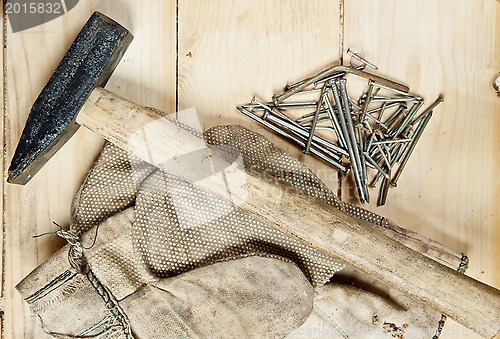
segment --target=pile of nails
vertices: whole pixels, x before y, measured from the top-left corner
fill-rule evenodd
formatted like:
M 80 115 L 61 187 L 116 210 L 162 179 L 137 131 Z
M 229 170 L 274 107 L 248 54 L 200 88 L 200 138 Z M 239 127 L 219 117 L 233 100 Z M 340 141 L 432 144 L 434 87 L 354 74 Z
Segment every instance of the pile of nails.
M 315 75 L 285 87 L 285 92 L 273 96 L 273 102 L 262 102 L 254 97 L 249 104 L 237 107 L 239 111 L 280 135 L 291 140 L 303 148 L 305 154 L 313 154 L 345 173 L 351 172 L 355 183 L 358 196 L 361 203 L 370 201 L 368 186 L 375 187 L 382 178 L 377 201 L 378 207 L 385 204 L 389 186 L 395 187 L 416 145 L 431 117 L 433 109 L 444 99 L 440 97 L 422 111 L 424 104 L 423 98 L 409 93 L 409 88 L 401 84 L 365 71 L 360 67 L 337 65 L 328 68 Z M 358 100 L 352 100 L 347 93 L 347 81 L 349 76 L 360 77 L 367 80 L 367 87 Z M 365 65 L 372 65 L 356 55 Z M 306 96 L 313 99 L 305 100 Z

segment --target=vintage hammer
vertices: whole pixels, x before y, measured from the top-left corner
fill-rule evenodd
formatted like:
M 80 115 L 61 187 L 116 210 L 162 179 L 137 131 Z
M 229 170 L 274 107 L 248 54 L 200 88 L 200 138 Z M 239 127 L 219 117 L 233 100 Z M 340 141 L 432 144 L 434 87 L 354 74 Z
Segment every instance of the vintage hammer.
M 76 117 L 82 106 L 95 88 L 105 85 L 133 39 L 133 35 L 126 29 L 105 15 L 95 12 L 86 23 L 50 79 L 41 92 L 33 105 L 8 172 L 8 182 L 19 184 L 26 184 L 38 171 L 64 144 L 77 130 L 79 126 L 76 122 Z
M 202 188 L 219 195 L 228 196 L 238 207 L 252 216 L 319 251 L 366 273 L 447 315 L 451 318 L 488 338 L 496 337 L 500 331 L 500 291 L 455 271 L 412 250 L 379 232 L 368 223 L 350 216 L 334 207 L 277 183 L 248 174 L 243 169 L 232 166 L 229 174 L 246 178 L 242 190 L 226 190 L 213 175 L 196 184 Z M 151 110 L 126 100 L 99 87 L 104 85 L 132 39 L 132 35 L 117 23 L 99 13 L 94 13 L 78 36 L 36 101 L 31 111 L 9 171 L 9 182 L 25 184 L 38 170 L 77 129 L 77 123 L 85 126 L 101 135 L 107 140 L 165 171 L 171 171 L 164 161 L 208 147 L 204 141 L 168 120 L 163 119 Z M 217 149 L 210 149 L 210 155 L 183 164 L 183 171 L 175 173 L 186 179 L 189 173 L 199 172 L 203 163 L 225 162 L 227 157 Z

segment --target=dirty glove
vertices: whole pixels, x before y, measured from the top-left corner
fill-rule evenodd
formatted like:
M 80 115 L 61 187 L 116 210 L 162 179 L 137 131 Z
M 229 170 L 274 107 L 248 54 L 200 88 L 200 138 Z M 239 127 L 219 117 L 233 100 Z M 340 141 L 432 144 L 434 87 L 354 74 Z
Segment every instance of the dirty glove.
M 27 277 L 18 288 L 48 332 L 85 335 L 89 337 L 112 337 L 109 333 L 116 333 L 117 337 L 136 335 L 155 338 L 155 330 L 162 335 L 172 330 L 182 336 L 216 336 L 221 337 L 252 336 L 282 336 L 301 324 L 310 309 L 310 290 L 305 288 L 297 267 L 316 289 L 314 311 L 304 324 L 289 336 L 314 336 L 364 338 L 368 335 L 395 334 L 383 331 L 386 319 L 398 319 L 396 327 L 408 324 L 411 328 L 436 329 L 440 314 L 425 309 L 411 301 L 403 301 L 405 309 L 395 309 L 396 316 L 382 306 L 392 304 L 372 302 L 373 294 L 360 287 L 353 293 L 343 294 L 350 286 L 338 289 L 339 285 L 325 285 L 342 265 L 241 212 L 229 202 L 201 190 L 169 173 L 161 172 L 107 143 L 99 158 L 77 194 L 73 205 L 71 229 L 73 235 L 83 235 L 85 247 L 91 245 L 93 235 L 98 234 L 96 245 L 89 250 L 73 250 L 73 269 L 68 269 L 67 248 Z M 367 221 L 388 235 L 406 244 L 406 239 L 418 251 L 436 256 L 456 257 L 426 240 L 409 236 L 382 217 L 347 203 L 340 203 L 331 191 L 301 163 L 276 147 L 265 138 L 240 126 L 217 126 L 203 134 L 208 143 L 238 150 L 245 169 L 253 174 L 270 176 L 331 204 L 358 218 Z M 161 306 L 149 307 L 141 300 L 128 303 L 144 293 L 167 303 L 161 305 L 179 305 L 172 309 Z M 232 307 L 234 315 L 227 309 L 222 318 L 236 328 L 226 333 L 228 326 L 213 322 L 217 313 L 209 305 L 219 308 Z M 244 295 L 250 300 L 255 292 L 256 304 L 251 302 L 239 312 L 233 297 Z M 353 324 L 369 325 L 370 334 L 353 330 Z M 187 298 L 191 293 L 178 293 L 187 286 L 203 298 Z M 214 280 L 200 282 L 198 273 L 210 275 Z M 259 306 L 263 300 L 269 300 L 278 307 Z M 281 302 L 281 290 L 292 299 Z M 426 319 L 414 321 L 416 313 L 426 315 Z M 72 321 L 62 320 L 60 314 L 69 314 Z M 388 295 L 399 301 L 401 296 L 384 293 L 382 299 Z M 207 312 L 202 303 L 205 299 L 209 300 Z M 163 284 L 175 287 L 175 295 Z M 228 274 L 240 278 L 228 281 Z M 417 331 L 415 338 L 422 338 L 421 332 Z M 96 323 L 95 313 L 101 316 Z M 249 286 L 245 282 L 252 281 L 256 281 Z M 85 260 L 77 256 L 83 253 Z
M 47 333 L 59 338 L 130 338 L 159 339 L 177 337 L 224 338 L 247 337 L 251 338 L 282 337 L 302 324 L 311 312 L 314 289 L 295 263 L 280 257 L 256 254 L 218 262 L 169 278 L 159 278 L 151 274 L 144 265 L 137 265 L 139 258 L 131 256 L 134 252 L 131 233 L 134 216 L 132 207 L 104 221 L 100 226 L 94 246 L 87 250 L 83 249 L 83 257 L 88 267 L 71 267 L 67 256 L 79 251 L 78 247 L 93 243 L 95 228 L 84 234 L 79 243 L 68 245 L 48 261 L 39 267 L 23 281 L 17 287 L 39 319 L 40 324 Z

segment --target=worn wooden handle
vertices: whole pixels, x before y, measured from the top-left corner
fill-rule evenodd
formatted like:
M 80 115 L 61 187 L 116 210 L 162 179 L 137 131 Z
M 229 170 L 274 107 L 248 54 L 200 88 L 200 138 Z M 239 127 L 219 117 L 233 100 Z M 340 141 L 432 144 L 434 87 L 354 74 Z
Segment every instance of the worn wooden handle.
M 254 217 L 323 253 L 352 266 L 376 278 L 443 313 L 487 338 L 496 337 L 500 330 L 500 291 L 492 287 L 457 272 L 410 249 L 379 232 L 367 223 L 350 216 L 332 206 L 283 186 L 247 174 L 234 166 L 231 175 L 244 177 L 244 189 L 228 189 L 209 177 L 197 184 L 210 191 L 227 196 L 239 207 Z M 100 134 L 109 141 L 129 151 L 134 155 L 152 164 L 168 171 L 165 165 L 183 154 L 190 154 L 207 148 L 203 140 L 197 138 L 178 126 L 160 117 L 152 111 L 125 100 L 99 87 L 93 92 L 77 118 L 77 122 Z M 183 164 L 184 173 L 199 171 L 204 162 L 213 162 L 225 158 L 219 155 L 217 150 L 211 150 L 211 156 Z

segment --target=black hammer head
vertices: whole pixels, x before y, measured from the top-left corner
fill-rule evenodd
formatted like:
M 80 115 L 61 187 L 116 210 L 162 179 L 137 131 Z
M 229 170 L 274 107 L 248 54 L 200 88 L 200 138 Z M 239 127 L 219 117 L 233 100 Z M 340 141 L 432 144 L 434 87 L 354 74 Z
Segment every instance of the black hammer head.
M 8 182 L 20 184 L 25 184 L 76 131 L 78 127 L 75 121 L 77 114 L 92 91 L 96 87 L 105 85 L 133 38 L 132 34 L 126 29 L 114 21 L 99 12 L 95 12 L 90 18 L 78 35 L 54 73 L 37 98 L 30 112 L 29 116 L 8 171 Z

